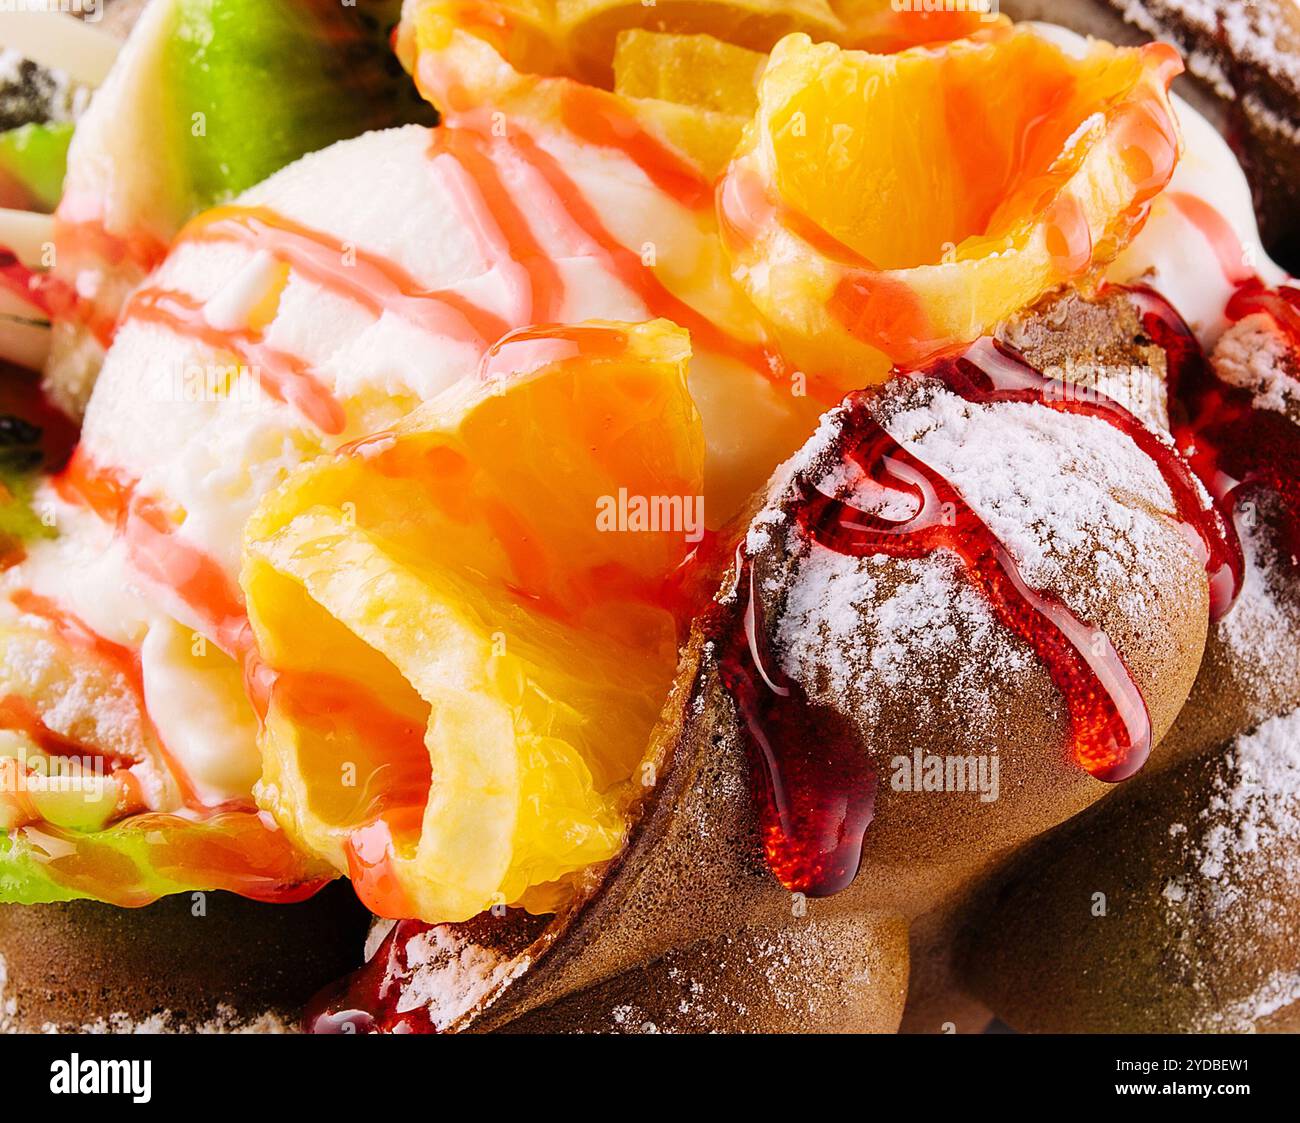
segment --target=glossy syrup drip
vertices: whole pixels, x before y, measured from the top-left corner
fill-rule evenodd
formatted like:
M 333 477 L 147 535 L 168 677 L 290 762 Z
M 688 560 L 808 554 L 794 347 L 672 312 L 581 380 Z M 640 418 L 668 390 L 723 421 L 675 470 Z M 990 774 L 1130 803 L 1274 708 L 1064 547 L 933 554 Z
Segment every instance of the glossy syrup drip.
M 737 552 L 738 592 L 743 608 L 739 618 L 722 605 L 713 607 L 710 631 L 718 645 L 718 664 L 722 684 L 737 705 L 750 762 L 761 844 L 772 875 L 790 891 L 825 897 L 846 888 L 855 878 L 861 859 L 864 834 L 873 816 L 878 776 L 848 720 L 833 708 L 814 703 L 800 685 L 783 672 L 769 650 L 760 587 L 755 578 L 753 562 Z
M 1089 774 L 1108 783 L 1123 780 L 1140 769 L 1151 750 L 1152 732 L 1146 704 L 1123 661 L 1106 636 L 1074 613 L 1057 595 L 1027 586 L 1012 555 L 948 481 L 897 443 L 871 415 L 868 396 L 859 393 L 845 400 L 843 462 L 880 500 L 878 511 L 866 511 L 801 481 L 793 509 L 803 536 L 820 546 L 851 557 L 922 558 L 942 549 L 955 553 L 1001 624 L 1035 651 L 1064 699 L 1071 724 L 1075 759 Z M 859 865 L 864 834 L 873 814 L 877 776 L 854 731 L 840 714 L 815 702 L 778 666 L 767 646 L 761 590 L 752 558 L 738 555 L 740 609 L 716 606 L 712 623 L 723 683 L 737 703 L 752 761 L 763 846 L 772 872 L 785 887 L 811 895 L 828 895 L 850 884 Z M 943 359 L 920 375 L 973 403 L 1019 402 L 1103 420 L 1127 435 L 1157 463 L 1193 538 L 1201 544 L 1220 609 L 1227 606 L 1241 578 L 1233 537 L 1213 509 L 1207 510 L 1187 465 L 1120 405 L 1099 395 L 1071 396 L 1070 388 L 1043 376 L 1015 352 L 985 339 L 958 358 Z
M 1250 389 L 1230 385 L 1217 378 L 1192 330 L 1166 299 L 1147 287 L 1128 290 L 1141 308 L 1145 332 L 1167 352 L 1174 442 L 1212 496 L 1224 522 L 1231 528 L 1251 501 L 1262 494 L 1272 495 L 1280 502 L 1283 537 L 1293 568 L 1300 563 L 1300 428 L 1283 413 L 1256 407 Z M 1228 319 L 1235 322 L 1256 313 L 1267 313 L 1287 336 L 1295 353 L 1300 353 L 1300 290 L 1289 286 L 1271 290 L 1253 276 L 1239 284 L 1227 307 Z
M 6 247 L 0 247 L 0 287 L 5 288 L 48 318 L 69 315 L 78 303 L 76 295 L 67 285 L 48 274 L 31 269 L 20 260 L 16 253 Z
M 410 973 L 407 952 L 411 938 L 432 927 L 425 922 L 414 920 L 397 921 L 370 960 L 355 972 L 320 992 L 305 1009 L 303 1025 L 306 1032 L 316 1034 L 366 1034 L 379 1032 L 432 1034 L 437 1032 L 424 1005 L 418 1005 L 412 1010 L 399 1012 L 398 1005 L 403 993 L 403 978 Z
M 1046 377 L 1010 347 L 986 338 L 977 342 L 961 358 L 940 360 L 926 375 L 940 380 L 952 391 L 967 400 L 980 403 L 1015 402 L 1038 405 L 1059 412 L 1103 420 L 1126 435 L 1155 464 L 1171 494 L 1178 517 L 1190 531 L 1205 564 L 1209 583 L 1211 618 L 1218 619 L 1228 611 L 1240 591 L 1243 575 L 1241 548 L 1231 524 L 1214 505 L 1205 503 L 1193 469 L 1174 449 L 1124 407 L 1096 390 Z

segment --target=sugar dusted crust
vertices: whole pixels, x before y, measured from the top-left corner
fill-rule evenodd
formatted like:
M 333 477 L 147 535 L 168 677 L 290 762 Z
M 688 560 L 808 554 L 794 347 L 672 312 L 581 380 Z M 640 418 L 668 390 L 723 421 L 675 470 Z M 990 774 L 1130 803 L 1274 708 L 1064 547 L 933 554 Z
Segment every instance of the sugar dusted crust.
M 1028 852 L 981 893 L 960 951 L 965 976 L 977 994 L 1019 1029 L 1038 1032 L 1293 1032 L 1300 1027 L 1300 788 L 1300 711 L 1291 711 L 1230 742 L 1222 754 L 1210 753 L 1135 782 L 1122 798 L 1100 805 Z

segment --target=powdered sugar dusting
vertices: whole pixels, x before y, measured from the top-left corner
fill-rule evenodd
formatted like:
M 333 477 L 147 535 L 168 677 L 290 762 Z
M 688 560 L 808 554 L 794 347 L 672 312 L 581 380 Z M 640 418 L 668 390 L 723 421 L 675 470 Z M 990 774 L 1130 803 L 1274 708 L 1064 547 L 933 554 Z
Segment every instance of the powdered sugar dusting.
M 919 560 L 894 560 L 883 556 L 857 559 L 814 545 L 797 570 L 775 638 L 784 670 L 816 698 L 828 700 L 851 698 L 859 717 L 874 722 L 885 699 L 909 684 L 918 661 L 926 652 L 964 650 L 968 653 L 955 670 L 944 702 L 968 713 L 972 719 L 992 717 L 998 704 L 992 692 L 1006 677 L 1037 664 L 1029 649 L 1001 631 L 985 599 L 968 583 L 959 557 L 945 550 Z
M 1228 757 L 1210 803 L 1200 816 L 1204 829 L 1197 847 L 1198 871 L 1221 906 L 1231 905 L 1249 891 L 1249 885 L 1241 885 L 1233 876 L 1243 857 L 1257 853 L 1263 847 L 1274 847 L 1273 857 L 1300 875 L 1300 856 L 1293 845 L 1300 842 L 1300 711 L 1265 722 L 1253 733 L 1239 738 Z
M 1289 0 L 1279 5 L 1265 4 L 1246 5 L 1239 0 L 1180 0 L 1175 6 L 1179 19 L 1194 29 L 1198 36 L 1212 40 L 1222 39 L 1228 52 L 1235 58 L 1257 64 L 1271 73 L 1288 76 L 1293 81 L 1300 80 L 1300 65 L 1280 44 L 1294 40 L 1294 33 L 1281 10 Z M 1159 35 L 1164 31 L 1159 12 L 1152 13 L 1150 2 L 1129 1 L 1122 12 L 1127 22 L 1152 35 Z
M 1225 332 L 1214 349 L 1212 360 L 1216 374 L 1228 384 L 1252 391 L 1254 407 L 1286 413 L 1300 409 L 1300 381 L 1296 378 L 1295 359 L 1291 344 L 1272 318 L 1264 313 L 1256 313 L 1241 320 Z
M 776 546 L 793 571 L 764 573 L 764 588 L 785 598 L 774 632 L 774 648 L 784 670 L 815 699 L 848 708 L 868 731 L 926 666 L 945 684 L 940 696 L 907 690 L 918 722 L 950 715 L 962 725 L 999 718 L 1008 680 L 1039 665 L 1029 646 L 1000 626 L 986 600 L 971 584 L 958 555 L 942 549 L 919 559 L 847 556 L 810 541 L 789 513 L 796 476 L 864 511 L 882 513 L 882 504 L 907 506 L 908 496 L 884 491 L 837 451 L 846 423 L 845 406 L 825 414 L 816 436 L 778 475 L 779 491 L 752 524 L 746 545 L 752 554 Z M 1130 438 L 1103 419 L 1065 414 L 1027 403 L 971 403 L 929 379 L 896 378 L 870 406 L 894 439 L 950 482 L 1012 555 L 1027 585 L 1058 594 L 1083 619 L 1097 620 L 1115 607 L 1137 620 L 1157 610 L 1152 603 L 1167 586 L 1171 536 L 1153 513 L 1170 511 L 1174 502 L 1158 467 Z
M 397 1010 L 402 1013 L 425 1007 L 435 1028 L 441 1032 L 491 999 L 502 986 L 525 971 L 531 961 L 528 955 L 507 956 L 457 933 L 453 927 L 443 925 L 430 928 L 412 937 L 406 944 L 406 958 L 410 973 L 401 980 L 402 991 Z
M 1250 697 L 1268 697 L 1270 685 L 1279 681 L 1278 668 L 1295 659 L 1294 637 L 1300 629 L 1300 608 L 1293 594 L 1287 561 L 1282 558 L 1265 528 L 1275 520 L 1274 510 L 1279 502 L 1275 497 L 1261 495 L 1255 502 L 1253 517 L 1237 517 L 1236 524 L 1245 560 L 1245 577 L 1241 591 L 1230 612 L 1216 625 L 1218 637 L 1231 652 L 1230 673 Z
M 241 1015 L 231 1005 L 221 1004 L 212 1018 L 200 1023 L 185 1022 L 169 1010 L 138 1018 L 121 1011 L 76 1027 L 67 1027 L 48 1022 L 41 1025 L 40 1032 L 48 1034 L 71 1032 L 82 1034 L 285 1034 L 298 1032 L 296 1025 L 269 1011 L 259 1016 L 249 1017 Z M 22 1032 L 17 999 L 7 993 L 8 981 L 8 966 L 4 956 L 0 954 L 0 1034 Z
M 1289 886 L 1300 882 L 1300 709 L 1268 721 L 1233 742 L 1220 765 L 1205 806 L 1180 834 L 1191 871 L 1162 888 L 1171 924 L 1192 938 L 1197 916 L 1214 916 L 1233 926 L 1240 938 L 1265 944 L 1258 957 L 1266 963 L 1275 956 L 1266 947 L 1289 936 L 1294 920 L 1259 880 L 1265 870 Z M 1265 974 L 1247 997 L 1224 1005 L 1214 997 L 1214 980 L 1195 977 L 1192 985 L 1208 990 L 1206 1029 L 1241 1031 L 1253 1029 L 1256 1022 L 1300 999 L 1300 972 L 1278 970 Z
M 611 1007 L 599 1032 L 623 1034 L 730 1033 L 755 1025 L 815 1025 L 844 1004 L 843 986 L 870 988 L 876 975 L 866 958 L 838 947 L 838 940 L 811 923 L 774 930 L 747 930 L 723 937 L 710 947 L 707 962 L 691 961 L 690 954 L 670 956 L 660 964 L 662 975 L 653 984 L 654 998 L 619 1002 Z
M 1082 617 L 1095 619 L 1103 605 L 1117 603 L 1124 612 L 1137 616 L 1148 610 L 1166 561 L 1158 524 L 1140 506 L 1170 511 L 1174 502 L 1156 464 L 1127 436 L 1102 419 L 1060 413 L 1029 403 L 973 404 L 930 383 L 921 383 L 884 422 L 891 435 L 949 481 L 1014 557 L 1026 582 L 1034 588 L 1056 590 Z M 1079 579 L 1078 561 L 1090 556 L 1092 572 L 1084 582 Z

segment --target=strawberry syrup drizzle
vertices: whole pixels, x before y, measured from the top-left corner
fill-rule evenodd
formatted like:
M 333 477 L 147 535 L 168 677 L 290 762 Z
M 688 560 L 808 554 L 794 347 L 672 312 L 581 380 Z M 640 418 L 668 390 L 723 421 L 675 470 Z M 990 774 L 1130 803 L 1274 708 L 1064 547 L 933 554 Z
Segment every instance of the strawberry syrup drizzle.
M 14 590 L 9 598 L 21 613 L 44 620 L 69 648 L 83 653 L 112 669 L 127 685 L 142 725 L 152 732 L 170 773 L 175 780 L 183 802 L 188 809 L 199 809 L 202 805 L 187 775 L 166 746 L 148 712 L 139 652 L 108 640 L 98 634 L 83 621 L 49 598 L 24 590 Z M 16 713 L 11 706 L 6 715 L 12 717 Z M 4 728 L 26 728 L 26 726 L 3 725 Z
M 1118 782 L 1138 772 L 1150 753 L 1152 734 L 1147 707 L 1124 662 L 1105 635 L 1073 613 L 1057 595 L 1027 586 L 1013 557 L 948 481 L 896 442 L 870 415 L 870 395 L 858 392 L 846 399 L 844 464 L 881 495 L 881 510 L 909 510 L 900 518 L 861 510 L 802 481 L 793 509 L 803 534 L 819 546 L 852 557 L 921 558 L 943 549 L 955 553 L 1001 623 L 1034 650 L 1064 698 L 1072 726 L 1075 758 L 1088 773 L 1105 782 Z M 720 677 L 739 708 L 751 760 L 763 848 L 772 872 L 786 888 L 813 896 L 830 895 L 850 885 L 860 865 L 864 835 L 874 812 L 876 772 L 851 726 L 837 711 L 814 702 L 778 665 L 768 650 L 760 588 L 750 558 L 737 557 L 742 612 L 717 605 L 710 625 L 720 645 Z M 1022 402 L 1103 420 L 1127 434 L 1157 461 L 1195 538 L 1202 543 L 1216 575 L 1229 552 L 1216 519 L 1206 517 L 1195 484 L 1178 458 L 1120 406 L 1104 397 L 1080 402 L 1008 348 L 983 340 L 959 358 L 941 360 L 920 374 L 972 403 Z
M 437 1033 L 426 1006 L 418 1005 L 412 1010 L 399 1012 L 398 1005 L 404 993 L 403 979 L 411 973 L 407 950 L 412 939 L 434 926 L 418 920 L 400 920 L 395 924 L 373 956 L 363 967 L 317 994 L 307 1006 L 303 1018 L 304 1031 L 314 1034 Z
M 1255 407 L 1251 389 L 1229 385 L 1218 378 L 1190 326 L 1163 296 L 1148 287 L 1133 287 L 1128 290 L 1141 310 L 1144 329 L 1166 352 L 1172 419 L 1171 429 L 1178 449 L 1212 497 L 1220 519 L 1231 529 L 1244 506 L 1261 493 L 1274 496 L 1280 503 L 1281 532 L 1293 571 L 1300 565 L 1300 427 L 1281 412 Z M 1300 289 L 1288 286 L 1270 290 L 1257 277 L 1240 282 L 1227 307 L 1227 318 L 1234 323 L 1256 313 L 1266 313 L 1287 336 L 1294 352 L 1300 356 Z M 1234 529 L 1233 538 L 1240 559 L 1241 547 Z
M 7 289 L 46 318 L 51 319 L 73 315 L 79 304 L 79 299 L 74 291 L 65 283 L 50 274 L 35 270 L 25 265 L 13 251 L 6 247 L 0 247 L 0 286 Z
M 179 235 L 177 241 L 199 243 L 235 242 L 253 250 L 264 249 L 325 290 L 359 303 L 374 314 L 389 312 L 426 331 L 484 347 L 510 329 L 507 320 L 449 290 L 429 291 L 393 261 L 310 228 L 266 208 L 228 206 L 209 211 L 194 219 Z
M 252 640 L 241 592 L 218 561 L 178 535 L 179 525 L 162 500 L 139 493 L 137 482 L 120 471 L 95 464 L 81 446 L 63 471 L 52 481 L 63 501 L 89 508 L 125 538 L 128 553 L 136 570 L 165 589 L 171 590 L 202 622 L 206 633 L 226 653 L 237 659 L 249 650 Z
M 206 320 L 203 303 L 177 291 L 154 287 L 138 291 L 127 305 L 125 316 L 133 320 L 161 325 L 178 334 L 197 341 L 215 351 L 233 353 L 257 372 L 259 385 L 275 399 L 291 405 L 319 430 L 330 436 L 343 432 L 346 422 L 344 408 L 326 385 L 311 371 L 304 360 L 266 345 L 260 332 L 251 330 L 231 331 L 212 327 Z

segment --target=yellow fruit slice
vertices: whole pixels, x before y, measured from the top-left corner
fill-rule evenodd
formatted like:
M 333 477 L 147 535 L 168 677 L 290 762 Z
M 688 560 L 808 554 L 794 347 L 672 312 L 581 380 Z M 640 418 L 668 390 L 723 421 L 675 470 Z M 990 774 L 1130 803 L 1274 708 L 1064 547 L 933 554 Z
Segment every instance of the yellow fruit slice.
M 400 48 L 423 96 L 438 108 L 451 125 L 462 125 L 485 112 L 503 115 L 502 126 L 512 121 L 526 130 L 551 128 L 569 133 L 580 143 L 602 146 L 640 131 L 666 150 L 668 160 L 681 162 L 691 177 L 705 183 L 720 174 L 735 151 L 745 125 L 752 114 L 752 93 L 747 105 L 717 109 L 681 99 L 626 96 L 566 78 L 542 77 L 516 65 L 496 37 L 479 35 L 460 26 L 444 9 L 445 4 L 430 2 L 420 10 L 419 20 L 405 24 Z
M 488 43 L 520 73 L 570 77 L 607 89 L 617 80 L 621 39 L 629 32 L 655 33 L 678 39 L 706 35 L 724 45 L 766 54 L 782 36 L 801 31 L 816 40 L 883 53 L 958 39 L 1010 23 L 996 13 L 996 0 L 985 0 L 986 12 L 973 0 L 960 11 L 935 10 L 932 0 L 909 4 L 894 0 L 419 0 L 406 3 L 398 33 L 398 54 L 411 66 L 414 55 L 414 28 L 423 18 L 439 19 Z M 709 46 L 697 59 L 702 63 L 738 61 Z M 647 89 L 628 96 L 663 97 Z M 683 57 L 675 51 L 670 60 L 675 63 Z
M 844 33 L 835 40 L 844 46 L 880 53 L 890 53 L 920 45 L 942 43 L 972 36 L 996 26 L 1009 26 L 1009 20 L 997 13 L 998 0 L 967 0 L 963 3 L 946 5 L 926 0 L 832 0 L 832 8 L 845 26 Z
M 567 69 L 567 55 L 556 33 L 556 0 L 423 0 L 418 4 L 405 6 L 398 32 L 398 49 L 401 54 L 405 37 L 413 26 L 412 9 L 427 11 L 428 17 L 442 20 L 485 41 L 522 73 L 548 75 L 562 73 Z
M 705 33 L 739 47 L 765 52 L 787 33 L 804 32 L 818 40 L 836 40 L 846 30 L 826 0 L 657 0 L 651 5 L 638 0 L 556 0 L 559 36 L 568 51 L 571 72 L 583 80 L 606 86 L 612 81 L 611 66 L 619 33 L 636 28 L 679 35 Z
M 457 922 L 499 903 L 551 910 L 580 872 L 619 853 L 650 735 L 675 668 L 679 614 L 670 586 L 698 532 L 704 450 L 699 420 L 684 383 L 689 341 L 682 330 L 657 320 L 643 325 L 593 324 L 518 332 L 488 354 L 481 381 L 424 405 L 398 427 L 300 471 L 265 501 L 248 527 L 242 578 L 262 666 L 253 676 L 264 717 L 261 803 L 303 849 L 351 876 L 362 900 L 379 915 Z M 653 508 L 657 520 L 638 527 L 630 511 Z
M 680 35 L 706 34 L 739 47 L 765 52 L 786 33 L 803 30 L 820 40 L 841 37 L 846 29 L 826 0 L 629 0 L 421 0 L 405 5 L 397 39 L 399 56 L 411 66 L 414 27 L 432 19 L 467 32 L 491 44 L 515 69 L 528 74 L 571 77 L 610 90 L 617 40 L 627 30 L 642 30 Z
M 655 99 L 749 120 L 757 107 L 757 84 L 767 60 L 766 54 L 737 47 L 708 34 L 672 35 L 633 29 L 619 34 L 613 62 L 615 92 L 629 98 Z
M 793 35 L 776 46 L 760 82 L 758 112 L 719 192 L 725 239 L 743 285 L 778 332 L 790 356 L 847 389 L 880 379 L 892 364 L 912 365 L 978 336 L 1056 285 L 1081 277 L 1113 257 L 1145 219 L 1147 206 L 1171 176 L 1181 144 L 1166 88 L 1181 66 L 1171 47 L 1123 49 L 1097 42 L 1076 60 L 1030 30 L 1016 29 L 950 44 L 943 50 L 918 49 L 887 56 L 848 51 Z

